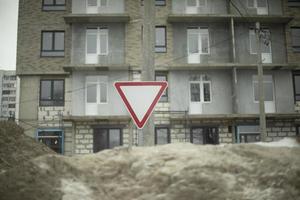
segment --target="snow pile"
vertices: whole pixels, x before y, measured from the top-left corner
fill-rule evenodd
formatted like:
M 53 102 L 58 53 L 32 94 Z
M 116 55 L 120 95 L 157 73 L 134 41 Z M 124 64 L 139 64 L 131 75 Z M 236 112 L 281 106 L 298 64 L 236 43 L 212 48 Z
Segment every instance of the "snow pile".
M 265 147 L 253 144 L 241 145 L 211 146 L 200 146 L 189 144 L 171 144 L 162 146 L 132 149 L 122 148 L 104 151 L 100 153 L 84 156 L 64 157 L 56 155 L 49 155 L 40 157 L 27 164 L 10 170 L 0 176 L 0 198 L 18 200 L 24 199 L 63 200 L 181 200 L 187 199 L 192 200 L 206 199 L 251 200 L 289 200 L 300 199 L 300 148 L 281 148 Z
M 261 142 L 255 143 L 255 144 L 267 147 L 291 147 L 289 148 L 296 147 L 300 147 L 300 142 L 299 144 L 295 138 L 283 138 L 283 139 L 278 141 L 272 142 Z

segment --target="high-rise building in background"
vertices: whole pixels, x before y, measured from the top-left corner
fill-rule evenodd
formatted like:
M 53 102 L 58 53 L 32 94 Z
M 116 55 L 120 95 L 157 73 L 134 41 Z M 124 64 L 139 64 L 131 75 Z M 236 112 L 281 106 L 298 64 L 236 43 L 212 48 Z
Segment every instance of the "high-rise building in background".
M 300 119 L 300 19 L 300 5 L 299 1 L 277 0 L 268 1 L 264 0 L 156 0 L 155 43 L 155 80 L 166 80 L 169 84 L 154 113 L 155 131 L 153 135 L 156 144 L 180 142 L 190 142 L 196 144 L 238 143 L 260 141 L 259 122 L 259 93 L 257 71 L 257 47 L 256 32 L 258 31 L 261 39 L 261 54 L 264 72 L 263 81 L 267 129 L 267 141 L 274 141 L 289 136 L 295 136 L 299 131 Z M 28 0 L 19 2 L 19 15 L 17 61 L 17 74 L 20 78 L 20 96 L 18 121 L 25 129 L 27 134 L 48 145 L 56 151 L 67 155 L 91 153 L 121 145 L 141 145 L 143 141 L 143 132 L 135 128 L 121 100 L 113 86 L 114 81 L 140 81 L 142 60 L 143 0 Z M 260 23 L 261 30 L 256 30 L 255 23 Z
M 0 116 L 0 120 L 4 120 L 9 118 L 13 118 L 15 117 L 16 107 L 16 97 L 17 83 L 16 78 L 15 71 L 10 71 L 0 70 Z

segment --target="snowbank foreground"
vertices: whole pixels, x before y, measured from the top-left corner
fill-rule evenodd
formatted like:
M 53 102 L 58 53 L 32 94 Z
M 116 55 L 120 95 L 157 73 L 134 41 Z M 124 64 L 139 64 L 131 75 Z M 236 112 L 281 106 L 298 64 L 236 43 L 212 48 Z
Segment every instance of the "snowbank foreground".
M 170 145 L 142 148 L 134 148 L 130 150 L 123 148 L 104 151 L 100 153 L 84 156 L 65 157 L 56 155 L 48 155 L 39 157 L 31 161 L 11 169 L 0 175 L 0 199 L 11 200 L 54 200 L 58 199 L 67 200 L 203 200 L 219 200 L 223 199 L 234 200 L 300 200 L 300 148 L 272 147 L 266 147 L 255 145 L 198 146 L 189 144 L 170 144 Z

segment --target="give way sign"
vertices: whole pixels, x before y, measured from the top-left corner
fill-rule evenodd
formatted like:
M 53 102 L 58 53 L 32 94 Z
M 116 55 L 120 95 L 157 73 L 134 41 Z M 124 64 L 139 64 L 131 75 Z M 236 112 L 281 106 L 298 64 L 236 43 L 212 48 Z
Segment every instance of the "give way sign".
M 149 118 L 155 107 L 155 106 L 161 97 L 168 85 L 168 83 L 164 81 L 154 82 L 144 82 L 138 81 L 140 82 L 115 82 L 114 86 L 118 92 L 124 103 L 133 120 L 138 128 L 142 129 Z

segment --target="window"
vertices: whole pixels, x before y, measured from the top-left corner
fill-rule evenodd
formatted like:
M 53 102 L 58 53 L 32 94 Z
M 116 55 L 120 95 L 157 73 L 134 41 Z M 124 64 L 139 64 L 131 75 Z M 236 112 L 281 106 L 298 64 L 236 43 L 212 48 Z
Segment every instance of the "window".
M 167 47 L 166 42 L 166 27 L 164 26 L 156 26 L 155 31 L 155 52 L 166 52 L 167 50 L 166 45 Z
M 186 0 L 186 3 L 187 7 L 205 7 L 207 4 L 207 0 Z
M 270 39 L 271 41 L 270 31 L 267 29 L 262 29 L 262 34 L 264 34 L 264 40 L 261 40 L 261 52 L 264 53 L 271 53 L 271 44 Z M 254 29 L 250 29 L 249 34 L 250 42 L 250 53 L 253 54 L 257 54 L 257 49 L 256 34 Z
M 42 10 L 47 11 L 54 11 L 65 10 L 66 8 L 66 1 L 64 0 L 43 0 L 43 3 Z
M 122 146 L 123 144 L 123 137 L 121 128 L 96 128 L 98 129 L 94 129 L 93 146 L 94 153 L 98 152 L 105 149 L 111 149 L 115 147 Z
M 64 106 L 64 80 L 41 80 L 40 85 L 40 106 Z
M 271 75 L 264 75 L 263 79 L 264 89 L 264 97 L 265 101 L 274 101 L 274 91 L 273 80 Z M 259 102 L 259 97 L 258 82 L 258 78 L 255 74 L 255 76 L 253 76 L 253 80 L 254 98 L 254 102 Z
M 158 81 L 167 81 L 167 74 L 165 73 L 156 73 L 155 76 L 155 80 Z M 168 88 L 167 88 L 162 95 L 159 102 L 167 102 L 168 100 Z
M 299 72 L 295 72 L 293 73 L 293 77 L 294 93 L 294 97 L 295 101 L 300 101 L 300 71 Z
M 60 57 L 64 56 L 64 31 L 42 31 L 42 39 L 41 56 L 49 56 Z
M 190 142 L 194 144 L 219 144 L 218 128 L 214 127 L 193 127 L 195 128 L 191 128 L 190 138 Z
M 293 7 L 299 7 L 300 5 L 300 0 L 288 0 L 288 6 Z
M 255 125 L 244 125 L 240 126 L 237 126 L 237 132 L 236 139 L 237 143 L 251 143 L 260 141 L 260 135 L 259 126 Z
M 268 0 L 248 0 L 247 2 L 247 6 L 250 8 L 266 8 L 268 6 L 267 1 Z
M 87 103 L 100 104 L 107 103 L 108 94 L 107 83 L 107 77 L 105 76 L 90 76 L 86 77 L 86 101 Z
M 9 101 L 15 101 L 16 99 L 16 97 L 9 97 Z
M 158 6 L 165 6 L 166 4 L 166 0 L 155 0 L 155 5 Z M 141 0 L 141 6 L 145 5 L 144 4 L 144 0 Z
M 10 104 L 9 103 L 8 108 L 15 108 L 15 104 Z
M 63 152 L 63 145 L 64 141 L 63 132 L 60 130 L 38 130 L 37 133 L 37 139 L 38 141 L 43 143 L 49 147 L 49 148 L 58 153 L 62 154 Z
M 9 90 L 3 90 L 2 93 L 3 95 L 7 95 L 11 94 L 11 91 Z
M 155 130 L 155 144 L 157 145 L 161 145 L 170 143 L 170 135 L 169 128 L 167 127 L 156 127 Z
M 292 43 L 292 47 L 294 52 L 300 52 L 300 27 L 291 27 Z
M 103 27 L 99 27 L 97 28 L 88 28 L 86 32 L 86 63 L 89 64 L 95 64 L 99 63 L 99 55 L 108 55 L 108 29 Z
M 296 128 L 296 135 L 299 136 L 300 136 L 300 128 L 299 124 Z
M 188 53 L 191 54 L 195 53 L 204 54 L 209 54 L 209 37 L 208 28 L 202 27 L 198 27 L 200 28 L 194 27 L 196 28 L 188 28 Z
M 211 102 L 211 82 L 209 77 L 205 75 L 199 76 L 201 75 L 192 75 L 190 78 L 190 102 Z

